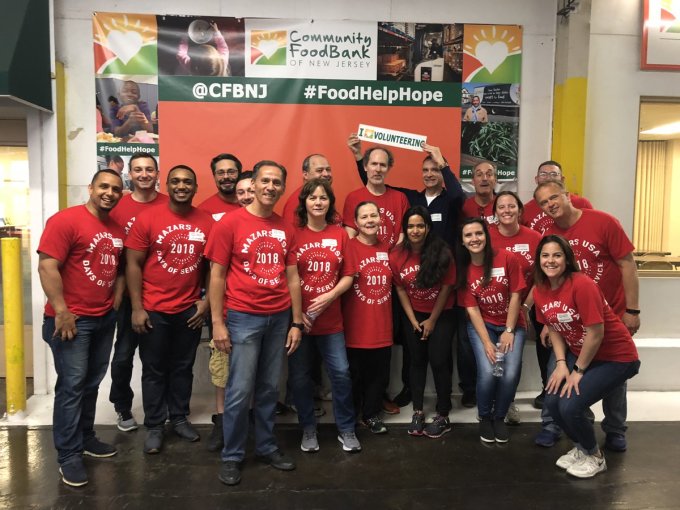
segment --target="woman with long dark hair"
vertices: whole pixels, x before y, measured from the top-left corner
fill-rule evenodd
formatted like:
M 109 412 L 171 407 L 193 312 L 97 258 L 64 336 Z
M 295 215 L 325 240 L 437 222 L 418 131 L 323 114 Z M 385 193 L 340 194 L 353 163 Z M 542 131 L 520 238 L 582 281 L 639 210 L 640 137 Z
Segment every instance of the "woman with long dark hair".
M 538 319 L 548 326 L 556 365 L 549 377 L 546 388 L 545 405 L 550 415 L 573 442 L 575 447 L 557 460 L 556 465 L 575 477 L 590 478 L 606 469 L 606 461 L 598 446 L 593 426 L 587 415 L 587 409 L 639 372 L 640 363 L 634 342 L 627 328 L 606 301 L 598 285 L 586 275 L 580 272 L 569 242 L 560 236 L 548 235 L 541 240 L 536 252 L 534 300 Z
M 408 209 L 402 220 L 402 230 L 405 234 L 404 242 L 390 253 L 390 263 L 397 293 L 403 309 L 402 318 L 403 328 L 410 354 L 410 379 L 414 413 L 407 433 L 414 436 L 425 435 L 432 438 L 437 438 L 450 431 L 451 427 L 448 416 L 451 409 L 451 397 L 452 339 L 454 328 L 453 304 L 454 296 L 451 291 L 455 282 L 455 267 L 449 246 L 432 231 L 433 225 L 429 212 L 422 206 L 415 206 Z M 431 367 L 437 395 L 436 415 L 430 424 L 425 425 L 425 416 L 423 410 L 423 399 L 428 363 Z
M 344 254 L 349 241 L 348 235 L 341 227 L 332 223 L 335 214 L 335 196 L 328 180 L 312 179 L 302 187 L 296 212 L 298 223 L 295 234 L 295 251 L 302 294 L 305 328 L 300 346 L 289 357 L 289 379 L 300 425 L 303 430 L 301 450 L 307 452 L 319 451 L 313 395 L 314 385 L 312 378 L 313 350 L 317 348 L 326 366 L 331 385 L 334 416 L 339 434 L 338 438 L 345 451 L 357 452 L 362 448 L 355 434 L 355 416 L 352 395 L 351 380 L 345 346 L 343 322 L 339 297 L 351 286 L 352 278 L 344 263 Z
M 477 404 L 480 421 L 480 437 L 482 441 L 505 443 L 510 439 L 504 419 L 514 398 L 521 370 L 522 354 L 525 337 L 525 322 L 520 313 L 521 295 L 526 286 L 517 258 L 506 250 L 493 250 L 486 222 L 480 218 L 469 218 L 462 223 L 457 256 L 457 288 L 459 292 L 459 302 L 466 308 L 468 316 L 468 333 L 475 355 L 477 370 Z M 503 357 L 503 371 L 494 370 L 498 358 Z

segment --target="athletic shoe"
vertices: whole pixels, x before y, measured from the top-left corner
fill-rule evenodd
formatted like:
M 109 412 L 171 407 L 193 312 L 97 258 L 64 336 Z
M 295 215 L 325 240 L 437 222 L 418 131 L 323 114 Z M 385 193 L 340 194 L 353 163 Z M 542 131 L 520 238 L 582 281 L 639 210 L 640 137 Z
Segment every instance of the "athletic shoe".
M 582 459 L 578 462 L 573 464 L 567 468 L 567 473 L 578 478 L 592 478 L 597 474 L 606 470 L 607 467 L 604 455 L 599 456 L 593 455 L 583 455 Z
M 521 417 L 520 412 L 516 404 L 512 403 L 509 408 L 507 414 L 505 418 L 505 423 L 509 425 L 519 425 L 521 422 Z
M 491 417 L 485 417 L 480 419 L 479 424 L 479 430 L 480 438 L 483 442 L 492 443 L 496 441 L 494 432 L 493 423 Z
M 606 433 L 605 448 L 611 451 L 616 452 L 622 452 L 626 451 L 627 447 L 625 435 L 618 433 Z
M 354 431 L 348 431 L 339 433 L 338 440 L 342 445 L 343 451 L 355 453 L 361 451 L 361 446 L 359 441 Z
M 417 436 L 421 436 L 424 434 L 425 422 L 425 418 L 423 412 L 417 412 L 412 415 L 412 420 L 407 430 L 409 435 Z
M 186 441 L 191 442 L 195 442 L 200 440 L 200 436 L 198 433 L 189 421 L 185 419 L 181 419 L 181 420 L 173 423 L 173 429 L 176 434 L 181 438 Z
M 59 471 L 62 477 L 62 481 L 66 484 L 73 487 L 79 487 L 88 483 L 88 477 L 81 457 L 79 456 L 60 466 Z
M 556 466 L 562 469 L 567 469 L 571 466 L 575 464 L 580 462 L 586 454 L 574 446 L 567 454 L 561 456 L 556 462 Z
M 147 430 L 147 436 L 144 443 L 144 453 L 151 454 L 155 454 L 160 453 L 163 444 L 164 434 L 163 429 L 159 428 L 153 428 Z
M 372 433 L 377 434 L 382 434 L 387 432 L 387 428 L 381 419 L 377 417 L 373 417 L 365 420 L 365 425 Z
M 236 461 L 226 461 L 222 463 L 218 477 L 220 481 L 226 485 L 232 486 L 240 484 L 241 479 L 241 474 L 240 463 Z
M 496 418 L 493 422 L 493 428 L 495 441 L 498 443 L 507 443 L 509 439 L 509 435 L 507 427 L 504 419 Z
M 97 437 L 94 436 L 85 441 L 83 454 L 92 457 L 100 458 L 104 458 L 111 457 L 117 454 L 117 449 L 113 446 L 104 442 L 100 441 Z
M 438 438 L 447 433 L 451 431 L 451 425 L 448 416 L 437 415 L 431 423 L 427 424 L 423 432 L 427 437 L 432 438 Z
M 138 429 L 138 424 L 133 416 L 129 410 L 125 410 L 117 413 L 117 428 L 123 432 L 127 432 L 132 431 Z
M 222 450 L 224 445 L 223 432 L 223 414 L 220 413 L 212 415 L 211 420 L 213 424 L 213 427 L 209 436 L 207 449 L 211 452 L 214 452 Z
M 300 447 L 303 452 L 315 452 L 319 451 L 319 444 L 317 438 L 317 434 L 316 430 L 310 430 L 308 431 L 304 431 L 303 434 Z
M 561 438 L 561 434 L 557 433 L 545 428 L 543 428 L 535 437 L 534 441 L 536 445 L 548 448 L 554 446 L 557 441 Z

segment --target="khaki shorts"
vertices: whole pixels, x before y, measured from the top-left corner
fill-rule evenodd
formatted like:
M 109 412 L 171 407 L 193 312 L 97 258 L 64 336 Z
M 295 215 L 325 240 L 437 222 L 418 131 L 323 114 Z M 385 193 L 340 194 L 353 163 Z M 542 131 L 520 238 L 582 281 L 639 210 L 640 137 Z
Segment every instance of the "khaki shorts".
M 210 343 L 211 353 L 209 361 L 209 369 L 211 376 L 211 380 L 213 385 L 220 388 L 226 388 L 229 370 L 229 355 L 215 348 L 213 341 L 211 339 Z

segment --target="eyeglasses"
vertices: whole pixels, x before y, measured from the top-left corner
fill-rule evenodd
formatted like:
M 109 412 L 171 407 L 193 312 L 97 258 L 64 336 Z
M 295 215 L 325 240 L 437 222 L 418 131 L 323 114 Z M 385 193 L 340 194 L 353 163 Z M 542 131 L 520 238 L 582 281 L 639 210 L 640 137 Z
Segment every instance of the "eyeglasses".
M 555 179 L 561 177 L 561 174 L 558 172 L 546 172 L 542 171 L 538 173 L 538 176 L 544 178 L 548 178 Z

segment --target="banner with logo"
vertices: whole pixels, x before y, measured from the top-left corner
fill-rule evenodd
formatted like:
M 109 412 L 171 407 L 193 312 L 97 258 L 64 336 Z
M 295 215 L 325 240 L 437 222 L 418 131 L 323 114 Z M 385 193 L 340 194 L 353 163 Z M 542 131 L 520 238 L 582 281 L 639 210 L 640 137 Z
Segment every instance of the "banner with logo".
M 499 164 L 499 181 L 516 181 L 522 32 L 516 25 L 489 25 L 264 19 L 188 16 L 147 15 L 127 13 L 94 13 L 93 22 L 97 104 L 97 153 L 99 166 L 124 170 L 130 155 L 140 150 L 158 157 L 162 171 L 180 163 L 192 167 L 198 175 L 199 189 L 195 204 L 215 192 L 209 162 L 217 154 L 227 152 L 237 155 L 247 170 L 261 159 L 280 161 L 289 171 L 288 193 L 301 183 L 301 161 L 310 153 L 324 153 L 333 167 L 334 185 L 340 204 L 347 193 L 361 185 L 354 158 L 347 146 L 348 136 L 370 125 L 373 139 L 364 138 L 363 149 L 391 138 L 396 163 L 387 181 L 396 186 L 422 189 L 421 171 L 424 154 L 417 146 L 423 140 L 440 148 L 454 171 L 466 180 L 476 162 L 489 159 Z M 417 142 L 393 133 L 416 134 Z

